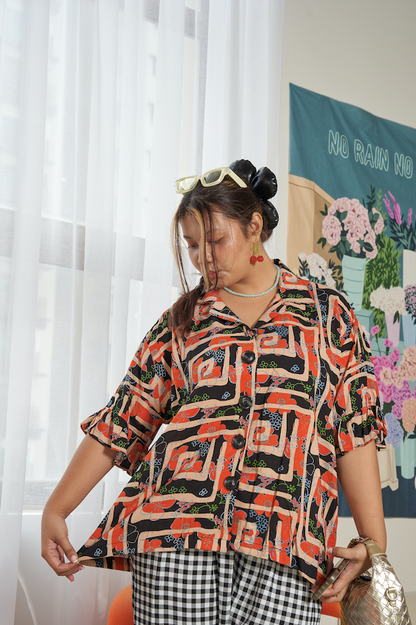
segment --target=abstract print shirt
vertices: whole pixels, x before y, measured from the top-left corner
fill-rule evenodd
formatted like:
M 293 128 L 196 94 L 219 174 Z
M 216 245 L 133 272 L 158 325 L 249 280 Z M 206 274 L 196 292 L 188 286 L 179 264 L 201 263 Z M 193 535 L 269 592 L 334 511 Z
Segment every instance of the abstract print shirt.
M 353 311 L 338 291 L 298 278 L 282 264 L 279 290 L 265 313 L 252 328 L 244 324 L 222 301 L 214 289 L 198 300 L 188 338 L 181 338 L 168 324 L 169 310 L 158 321 L 143 340 L 121 384 L 105 408 L 82 423 L 82 430 L 118 452 L 114 461 L 132 477 L 79 555 L 84 564 L 129 570 L 129 557 L 137 553 L 189 549 L 228 552 L 232 550 L 294 567 L 309 581 L 322 578 L 326 570 L 326 549 L 335 545 L 338 507 L 337 456 L 373 440 L 383 448 L 386 431 L 378 400 L 377 388 L 369 347 Z

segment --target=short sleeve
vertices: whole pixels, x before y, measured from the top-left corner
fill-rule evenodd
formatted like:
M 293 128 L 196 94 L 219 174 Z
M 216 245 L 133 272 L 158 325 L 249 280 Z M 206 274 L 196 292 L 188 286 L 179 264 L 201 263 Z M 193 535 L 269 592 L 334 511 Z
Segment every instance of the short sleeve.
M 348 305 L 340 307 L 337 328 L 332 328 L 331 336 L 341 348 L 343 355 L 343 362 L 334 401 L 336 416 L 335 444 L 337 456 L 374 440 L 378 449 L 382 449 L 386 447 L 385 439 L 387 435 L 386 423 L 380 406 L 378 388 L 373 365 L 370 346 L 366 336 L 354 312 Z
M 168 311 L 159 320 L 146 336 L 135 355 L 123 380 L 105 408 L 87 418 L 81 425 L 82 430 L 92 436 L 101 443 L 117 451 L 115 463 L 131 475 L 145 456 L 149 445 L 162 423 L 171 417 L 171 391 L 172 333 L 168 325 Z

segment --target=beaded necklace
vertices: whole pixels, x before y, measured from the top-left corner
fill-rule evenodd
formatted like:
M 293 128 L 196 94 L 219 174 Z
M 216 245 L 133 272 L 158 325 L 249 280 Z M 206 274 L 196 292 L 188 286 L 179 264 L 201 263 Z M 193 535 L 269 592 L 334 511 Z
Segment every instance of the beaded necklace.
M 257 294 L 247 294 L 241 293 L 234 291 L 228 287 L 224 287 L 224 291 L 225 290 L 229 293 L 236 296 L 248 298 L 253 298 L 260 297 L 269 293 L 275 289 L 276 288 L 279 281 L 280 275 L 280 267 L 277 267 L 277 271 L 275 280 L 272 286 L 268 289 L 267 290 Z

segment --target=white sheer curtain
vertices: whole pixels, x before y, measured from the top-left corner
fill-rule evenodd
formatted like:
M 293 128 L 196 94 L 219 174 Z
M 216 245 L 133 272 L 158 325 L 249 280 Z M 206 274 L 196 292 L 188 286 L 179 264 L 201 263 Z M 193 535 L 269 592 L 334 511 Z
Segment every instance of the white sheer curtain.
M 40 511 L 80 440 L 79 421 L 103 406 L 119 382 L 143 334 L 179 293 L 169 245 L 169 224 L 177 202 L 172 183 L 177 177 L 222 165 L 242 157 L 277 170 L 281 54 L 284 0 L 0 0 L 0 488 L 0 608 L 2 625 L 105 624 L 109 602 L 116 591 L 129 583 L 129 575 L 86 568 L 72 584 L 55 576 L 40 558 Z M 85 542 L 127 477 L 115 469 L 70 518 L 70 538 L 75 547 Z

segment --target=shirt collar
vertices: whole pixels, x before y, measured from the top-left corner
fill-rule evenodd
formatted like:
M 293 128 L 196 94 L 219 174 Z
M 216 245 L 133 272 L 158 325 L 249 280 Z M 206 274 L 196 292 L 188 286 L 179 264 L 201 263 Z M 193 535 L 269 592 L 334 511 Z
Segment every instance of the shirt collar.
M 279 259 L 275 259 L 274 264 L 280 267 L 281 273 L 279 283 L 279 287 L 274 298 L 269 307 L 263 314 L 257 323 L 270 323 L 274 318 L 277 313 L 281 313 L 285 308 L 285 300 L 282 296 L 287 289 L 293 289 L 296 284 L 300 279 L 284 264 Z M 216 316 L 220 318 L 234 321 L 238 319 L 219 297 L 217 289 L 212 289 L 199 299 L 196 306 L 194 316 L 194 321 L 202 322 L 210 316 Z

